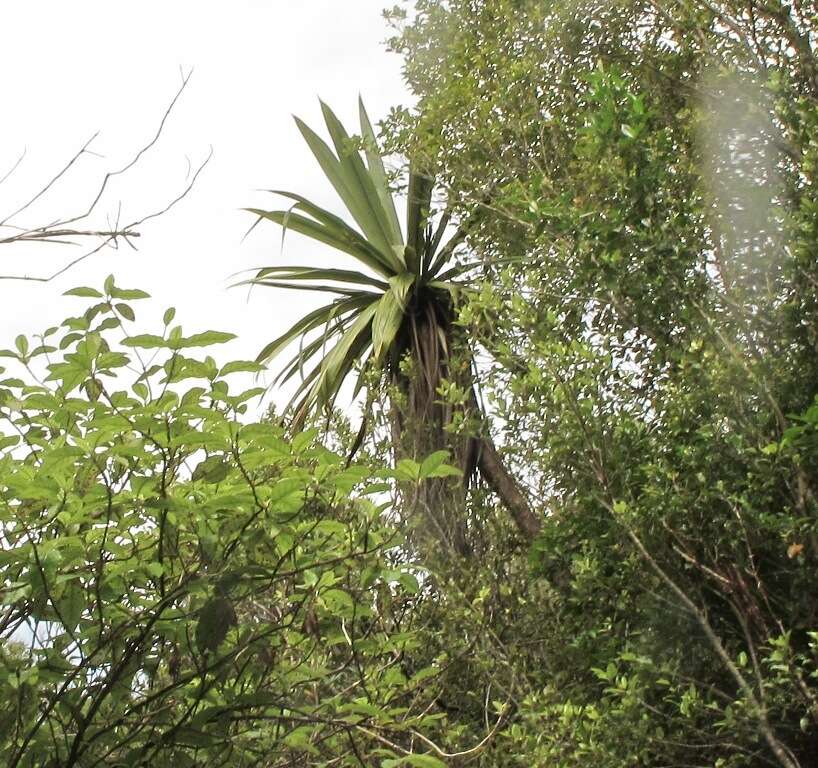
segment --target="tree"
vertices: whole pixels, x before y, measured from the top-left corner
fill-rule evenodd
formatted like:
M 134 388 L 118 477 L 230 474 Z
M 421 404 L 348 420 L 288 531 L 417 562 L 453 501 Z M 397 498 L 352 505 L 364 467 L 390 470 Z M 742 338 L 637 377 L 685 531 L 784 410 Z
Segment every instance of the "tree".
M 804 596 L 816 578 L 815 398 L 818 393 L 815 230 L 815 3 L 806 2 L 542 2 L 538 0 L 419 0 L 397 39 L 419 108 L 394 113 L 391 148 L 424 159 L 460 211 L 468 211 L 491 188 L 492 199 L 469 243 L 493 279 L 471 295 L 459 314 L 496 363 L 482 383 L 507 431 L 508 460 L 538 482 L 534 496 L 550 512 L 529 557 L 534 566 L 528 584 L 499 577 L 505 570 L 473 574 L 482 611 L 469 622 L 467 610 L 435 615 L 442 649 L 462 638 L 498 634 L 495 660 L 514 659 L 508 678 L 497 674 L 500 663 L 460 670 L 449 686 L 459 724 L 478 731 L 486 693 L 511 679 L 520 709 L 484 765 L 620 766 L 625 765 L 808 766 L 818 748 L 815 601 Z M 505 563 L 492 541 L 494 563 Z
M 10 369 L 0 383 L 0 692 L 0 761 L 9 768 L 94 766 L 242 766 L 373 765 L 380 759 L 440 768 L 435 744 L 416 735 L 427 728 L 422 681 L 437 672 L 431 668 L 409 681 L 400 664 L 418 641 L 404 617 L 420 586 L 412 569 L 390 562 L 389 551 L 401 542 L 366 489 L 373 474 L 322 447 L 313 430 L 285 440 L 281 427 L 247 418 L 247 410 L 261 390 L 234 391 L 230 383 L 237 372 L 259 370 L 253 362 L 233 361 L 220 365 L 202 351 L 233 338 L 216 330 L 186 335 L 167 310 L 161 333 L 138 333 L 133 323 L 142 291 L 121 288 L 109 277 L 102 291 L 84 286 L 67 293 L 91 300 L 86 310 L 32 340 L 20 335 L 14 349 L 0 352 Z
M 250 280 L 249 284 L 340 294 L 331 302 L 305 316 L 263 349 L 257 359 L 267 362 L 293 341 L 313 331 L 321 331 L 311 341 L 303 343 L 276 380 L 282 383 L 293 378 L 318 358 L 296 390 L 294 424 L 300 425 L 309 411 L 332 405 L 345 379 L 357 368 L 358 378 L 354 393 L 361 391 L 367 374 L 374 371 L 393 388 L 391 418 L 396 456 L 414 459 L 453 447 L 458 465 L 467 479 L 475 467 L 502 499 L 520 531 L 529 539 L 539 530 L 539 520 L 501 460 L 487 433 L 456 436 L 452 430 L 454 415 L 482 417 L 474 389 L 472 358 L 465 332 L 457 323 L 457 298 L 468 289 L 470 264 L 455 261 L 456 249 L 466 241 L 470 224 L 466 219 L 448 240 L 444 240 L 451 218 L 444 213 L 434 225 L 431 207 L 434 180 L 417 168 L 410 168 L 405 239 L 401 229 L 372 126 L 361 102 L 360 117 L 365 165 L 360 150 L 331 110 L 322 104 L 323 114 L 335 151 L 299 119 L 297 124 L 310 149 L 360 230 L 295 193 L 276 192 L 294 201 L 289 210 L 247 209 L 258 216 L 304 235 L 356 259 L 364 270 L 329 269 L 294 266 L 265 266 Z M 462 508 L 454 510 L 443 478 L 426 482 L 408 506 L 420 505 L 437 537 L 462 556 L 469 552 Z M 454 403 L 446 403 L 440 389 L 448 381 L 459 395 Z

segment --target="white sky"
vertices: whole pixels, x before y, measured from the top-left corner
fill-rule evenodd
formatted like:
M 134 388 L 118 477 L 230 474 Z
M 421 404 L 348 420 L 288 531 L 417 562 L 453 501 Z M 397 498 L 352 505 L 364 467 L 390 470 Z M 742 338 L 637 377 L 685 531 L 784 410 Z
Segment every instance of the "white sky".
M 262 225 L 242 244 L 251 217 L 237 208 L 274 202 L 254 191 L 259 188 L 288 188 L 340 212 L 338 203 L 292 121 L 295 113 L 317 129 L 322 128 L 317 96 L 330 103 L 350 130 L 357 128 L 357 95 L 361 91 L 374 123 L 393 106 L 410 101 L 400 75 L 401 61 L 382 44 L 389 33 L 381 14 L 386 0 L 272 0 L 112 2 L 108 0 L 45 1 L 5 0 L 0 65 L 3 81 L 0 129 L 0 178 L 25 148 L 25 161 L 0 189 L 0 218 L 24 202 L 98 129 L 102 132 L 92 147 L 105 158 L 85 157 L 80 168 L 39 207 L 17 222 L 30 226 L 86 207 L 104 173 L 122 164 L 151 136 L 180 81 L 180 67 L 195 72 L 160 141 L 143 166 L 116 182 L 104 199 L 96 225 L 105 227 L 105 215 L 115 213 L 120 200 L 125 220 L 162 206 L 184 187 L 189 158 L 195 167 L 213 145 L 214 156 L 189 197 L 163 218 L 144 224 L 138 250 L 104 250 L 51 284 L 0 281 L 0 347 L 10 347 L 16 334 L 40 331 L 80 309 L 82 300 L 61 297 L 62 292 L 76 285 L 98 286 L 113 271 L 120 286 L 146 289 L 154 298 L 138 332 L 157 332 L 151 324 L 167 306 L 175 306 L 186 333 L 212 328 L 240 335 L 216 357 L 253 358 L 264 343 L 285 330 L 313 299 L 300 294 L 256 288 L 248 301 L 246 289 L 227 289 L 230 274 L 248 267 L 281 262 L 279 229 Z M 48 274 L 81 251 L 65 246 L 0 246 L 0 273 Z M 284 263 L 307 263 L 319 249 L 293 234 L 286 241 Z

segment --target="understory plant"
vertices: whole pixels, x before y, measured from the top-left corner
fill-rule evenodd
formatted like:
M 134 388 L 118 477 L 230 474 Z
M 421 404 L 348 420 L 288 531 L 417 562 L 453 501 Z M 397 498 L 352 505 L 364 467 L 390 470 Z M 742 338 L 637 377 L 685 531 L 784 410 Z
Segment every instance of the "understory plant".
M 168 309 L 158 333 L 136 332 L 134 303 L 148 297 L 143 291 L 119 288 L 110 277 L 101 291 L 83 286 L 68 292 L 90 302 L 81 313 L 31 339 L 20 335 L 5 357 L 0 392 L 0 763 L 11 768 L 127 766 L 445 765 L 416 733 L 426 727 L 422 677 L 409 678 L 400 661 L 419 642 L 404 618 L 419 587 L 418 576 L 396 558 L 402 538 L 384 522 L 383 507 L 371 494 L 372 473 L 323 447 L 314 430 L 284 436 L 280 427 L 251 417 L 259 389 L 236 389 L 232 381 L 259 366 L 245 361 L 216 362 L 206 350 L 233 337 L 216 331 L 186 334 Z

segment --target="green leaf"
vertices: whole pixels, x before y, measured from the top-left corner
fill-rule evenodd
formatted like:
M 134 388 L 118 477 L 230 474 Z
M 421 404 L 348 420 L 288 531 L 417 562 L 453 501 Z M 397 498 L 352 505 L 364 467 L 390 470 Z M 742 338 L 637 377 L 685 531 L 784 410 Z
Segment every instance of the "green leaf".
M 326 143 L 302 121 L 296 118 L 296 122 L 301 133 L 328 179 L 366 237 L 382 255 L 385 261 L 392 269 L 399 271 L 403 266 L 391 252 L 392 246 L 384 232 L 375 212 L 371 208 L 366 192 L 361 185 L 361 180 L 357 172 L 349 150 L 341 151 L 342 158 L 336 157 Z M 341 144 L 346 135 L 340 124 L 328 108 L 322 104 L 325 120 L 337 146 Z M 378 197 L 372 187 L 373 196 Z
M 122 344 L 129 347 L 148 348 L 164 348 L 169 346 L 169 342 L 161 336 L 149 334 L 141 334 L 123 339 Z
M 382 768 L 402 768 L 405 766 L 412 766 L 415 768 L 446 768 L 446 764 L 432 755 L 412 754 L 403 757 L 383 760 L 381 763 Z
M 311 740 L 315 732 L 314 726 L 305 725 L 298 727 L 287 733 L 283 740 L 284 745 L 292 749 L 300 749 L 315 754 L 318 752 L 311 742 Z
M 195 633 L 196 644 L 200 651 L 216 651 L 225 639 L 230 628 L 236 624 L 237 620 L 236 614 L 232 604 L 228 599 L 222 596 L 216 596 L 207 601 L 202 607 L 199 612 Z
M 103 294 L 93 288 L 81 286 L 70 289 L 62 294 L 65 296 L 74 296 L 90 298 L 103 298 Z
M 228 363 L 220 369 L 218 375 L 223 377 L 232 373 L 241 372 L 257 373 L 263 371 L 264 367 L 257 362 L 249 361 L 235 361 Z
M 455 467 L 449 465 L 443 464 L 430 471 L 425 477 L 432 478 L 440 478 L 447 477 L 462 476 L 462 471 Z
M 297 454 L 302 452 L 314 442 L 319 432 L 318 429 L 314 428 L 299 433 L 294 436 L 292 440 L 292 451 Z
M 412 459 L 406 458 L 399 461 L 394 471 L 394 474 L 397 479 L 403 481 L 417 481 L 420 477 L 420 465 Z
M 350 186 L 359 193 L 362 206 L 371 228 L 367 229 L 362 221 L 359 224 L 369 239 L 385 252 L 394 251 L 395 246 L 403 245 L 399 228 L 392 229 L 390 220 L 383 206 L 372 178 L 347 132 L 332 110 L 325 103 L 321 102 L 322 112 L 342 168 L 350 182 Z
M 119 303 L 114 306 L 118 312 L 129 321 L 135 321 L 135 315 L 133 309 L 128 305 L 123 303 Z
M 418 580 L 413 574 L 404 572 L 397 578 L 404 590 L 413 595 L 418 593 L 420 588 Z
M 289 229 L 350 255 L 383 276 L 391 275 L 395 270 L 390 260 L 358 233 L 342 221 L 327 225 L 326 220 L 332 214 L 327 214 L 318 221 L 295 212 L 296 205 L 293 210 L 285 211 L 277 210 L 269 211 L 250 207 L 245 210 L 256 215 L 261 219 L 268 219 L 281 226 L 285 233 Z
M 403 242 L 400 225 L 393 198 L 391 194 L 385 170 L 378 147 L 377 140 L 362 99 L 359 97 L 359 113 L 362 135 L 365 141 L 365 151 L 369 172 L 383 208 L 387 215 L 393 237 L 393 243 L 398 244 Z
M 383 266 L 391 270 L 395 268 L 391 258 L 395 246 L 386 254 L 381 253 L 376 245 L 347 224 L 343 219 L 313 203 L 306 198 L 298 194 L 281 190 L 269 190 L 274 194 L 280 195 L 295 201 L 297 203 L 290 210 L 300 210 L 320 223 L 337 238 L 341 240 L 346 239 L 355 244 L 355 248 L 360 248 L 369 253 Z
M 314 392 L 320 403 L 328 403 L 340 387 L 346 372 L 350 370 L 354 364 L 358 350 L 355 348 L 356 342 L 361 346 L 369 343 L 371 339 L 371 322 L 379 305 L 373 304 L 362 310 L 349 329 L 343 333 L 339 342 L 326 357 L 322 363 L 319 377 L 314 388 Z
M 85 593 L 79 581 L 75 579 L 69 583 L 58 603 L 59 614 L 64 623 L 65 628 L 72 633 L 75 631 L 80 621 L 82 613 L 86 604 Z
M 401 305 L 404 310 L 411 290 L 415 285 L 418 277 L 410 272 L 404 272 L 389 278 L 389 286 Z
M 211 346 L 212 345 L 226 343 L 236 338 L 235 334 L 211 330 L 171 342 L 171 348 L 176 349 Z
M 421 464 L 420 473 L 421 478 L 429 477 L 431 473 L 446 462 L 450 455 L 449 451 L 441 450 L 433 453 L 426 457 Z
M 367 294 L 348 298 L 340 299 L 314 310 L 295 323 L 290 329 L 267 345 L 259 354 L 257 358 L 259 362 L 265 361 L 274 357 L 296 338 L 322 326 L 328 327 L 332 322 L 340 319 L 345 315 L 356 311 L 377 300 L 378 296 L 374 294 Z M 307 361 L 310 357 L 299 354 L 302 363 Z
M 404 757 L 405 765 L 413 766 L 415 768 L 446 768 L 446 764 L 438 758 L 428 754 L 415 754 Z
M 372 336 L 374 353 L 376 361 L 384 360 L 385 354 L 392 348 L 404 318 L 404 312 L 401 303 L 391 289 L 378 301 L 372 324 Z
M 213 455 L 202 461 L 193 471 L 191 477 L 192 481 L 203 481 L 208 483 L 215 484 L 222 482 L 228 476 L 230 469 L 230 464 L 222 457 L 218 455 Z
M 124 300 L 137 300 L 150 298 L 150 294 L 138 289 L 121 289 L 112 285 L 109 293 L 111 297 Z
M 8 448 L 16 446 L 20 441 L 21 438 L 17 435 L 13 435 L 11 436 L 0 436 L 0 450 L 4 450 Z
M 174 730 L 172 743 L 193 748 L 205 749 L 219 743 L 220 739 L 217 735 L 189 727 L 182 727 Z M 214 648 L 209 650 L 216 650 Z
M 256 283 L 263 278 L 274 276 L 277 281 L 330 281 L 366 285 L 372 286 L 383 291 L 389 289 L 389 284 L 358 271 L 290 266 L 275 266 L 263 268 L 258 272 L 252 282 Z M 294 288 L 301 288 L 297 284 Z
M 347 592 L 337 589 L 330 589 L 321 593 L 321 598 L 330 612 L 334 615 L 346 618 L 351 618 L 354 613 L 354 603 L 351 597 Z

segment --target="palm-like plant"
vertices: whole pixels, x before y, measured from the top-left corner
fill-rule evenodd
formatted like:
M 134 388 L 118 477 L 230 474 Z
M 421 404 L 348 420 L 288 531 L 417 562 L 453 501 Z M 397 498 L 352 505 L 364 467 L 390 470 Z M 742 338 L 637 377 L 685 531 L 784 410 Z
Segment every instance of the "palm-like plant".
M 444 378 L 454 378 L 469 395 L 466 407 L 478 413 L 467 345 L 454 323 L 456 296 L 468 286 L 463 279 L 466 268 L 453 262 L 454 251 L 467 237 L 462 227 L 444 243 L 449 217 L 444 214 L 433 228 L 429 217 L 434 180 L 410 168 L 405 233 L 404 237 L 370 119 L 360 103 L 361 143 L 350 137 L 331 109 L 322 103 L 322 110 L 334 150 L 297 117 L 300 132 L 359 229 L 296 193 L 273 191 L 293 202 L 287 210 L 247 209 L 261 220 L 267 219 L 352 257 L 362 268 L 357 270 L 299 266 L 262 267 L 248 283 L 272 287 L 334 293 L 334 300 L 307 314 L 260 352 L 258 361 L 268 362 L 298 338 L 302 343 L 275 380 L 282 384 L 300 374 L 302 378 L 291 403 L 297 427 L 310 412 L 332 404 L 346 378 L 357 371 L 356 396 L 368 371 L 374 368 L 402 393 L 403 407 L 391 409 L 396 455 L 454 448 L 452 436 L 446 429 L 453 411 L 439 401 L 438 388 Z M 488 437 L 472 436 L 453 452 L 466 471 L 476 467 L 510 509 L 519 528 L 530 538 L 540 525 Z M 466 353 L 466 364 L 452 370 L 453 351 L 457 345 Z M 407 448 L 406 431 L 423 432 L 426 439 Z M 463 550 L 462 536 L 442 535 L 455 540 L 455 549 Z M 400 366 L 407 355 L 411 363 L 409 375 Z

